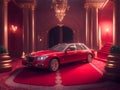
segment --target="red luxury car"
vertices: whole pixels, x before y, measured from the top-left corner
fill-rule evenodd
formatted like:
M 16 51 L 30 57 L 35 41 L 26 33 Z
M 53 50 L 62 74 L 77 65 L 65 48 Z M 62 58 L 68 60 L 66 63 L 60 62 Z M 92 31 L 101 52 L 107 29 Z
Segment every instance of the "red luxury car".
M 87 62 L 91 62 L 93 57 L 94 57 L 94 52 L 93 50 L 88 48 L 85 44 L 81 43 L 62 43 L 64 44 L 59 44 L 54 46 L 51 48 L 47 50 L 38 51 L 38 52 L 31 53 L 25 56 L 26 57 L 22 60 L 22 64 L 29 67 L 30 66 L 36 67 L 39 68 L 47 68 L 51 71 L 57 71 L 59 68 L 60 64 L 63 64 L 77 61 L 82 60 L 86 60 Z

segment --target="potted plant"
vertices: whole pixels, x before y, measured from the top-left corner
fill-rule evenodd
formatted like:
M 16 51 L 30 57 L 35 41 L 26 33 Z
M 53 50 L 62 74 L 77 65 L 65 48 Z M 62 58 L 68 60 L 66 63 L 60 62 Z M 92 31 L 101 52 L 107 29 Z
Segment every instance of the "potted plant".
M 11 61 L 12 61 L 10 56 L 9 55 L 7 50 L 4 46 L 0 46 L 0 72 L 9 71 L 12 69 Z
M 110 50 L 110 53 L 107 58 L 107 63 L 105 67 L 105 74 L 106 78 L 110 79 L 111 80 L 120 81 L 120 46 L 116 45 L 113 45 Z
M 120 54 L 120 46 L 115 45 L 111 47 L 110 52 L 110 53 L 115 54 Z

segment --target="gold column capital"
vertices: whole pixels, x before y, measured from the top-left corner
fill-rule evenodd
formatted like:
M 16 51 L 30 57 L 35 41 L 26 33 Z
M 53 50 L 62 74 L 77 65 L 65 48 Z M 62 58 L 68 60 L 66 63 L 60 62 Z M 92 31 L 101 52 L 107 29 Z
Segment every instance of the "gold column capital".
M 101 8 L 103 4 L 101 3 L 85 3 L 85 8 Z
M 86 0 L 86 2 L 84 6 L 86 8 L 98 8 L 99 9 L 104 7 L 109 0 L 97 0 L 99 1 L 95 0 L 91 1 L 90 0 Z
M 13 0 L 13 2 L 17 5 L 22 8 L 32 8 L 33 11 L 36 5 L 36 2 L 38 1 L 34 0 Z

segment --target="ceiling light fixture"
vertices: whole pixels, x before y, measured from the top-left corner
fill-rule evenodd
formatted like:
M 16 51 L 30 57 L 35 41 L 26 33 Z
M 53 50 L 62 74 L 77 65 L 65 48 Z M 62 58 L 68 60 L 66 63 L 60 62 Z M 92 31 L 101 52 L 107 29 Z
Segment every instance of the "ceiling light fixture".
M 62 22 L 66 14 L 66 11 L 70 9 L 69 8 L 68 1 L 66 0 L 52 0 L 53 6 L 52 6 L 55 12 L 55 16 L 56 16 L 60 23 Z

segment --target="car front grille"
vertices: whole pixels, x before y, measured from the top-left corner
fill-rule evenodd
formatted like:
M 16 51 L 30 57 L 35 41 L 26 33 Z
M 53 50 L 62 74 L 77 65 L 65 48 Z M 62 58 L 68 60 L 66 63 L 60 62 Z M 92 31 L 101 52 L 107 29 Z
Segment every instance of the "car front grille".
M 35 57 L 31 57 L 29 56 L 27 57 L 26 57 L 28 62 L 33 62 L 34 58 Z

